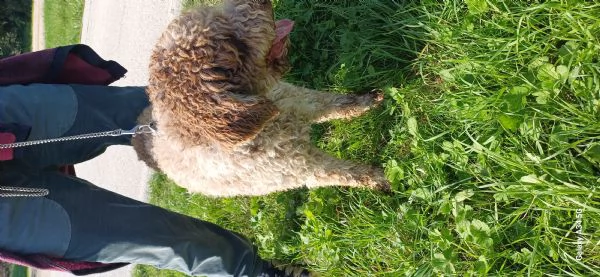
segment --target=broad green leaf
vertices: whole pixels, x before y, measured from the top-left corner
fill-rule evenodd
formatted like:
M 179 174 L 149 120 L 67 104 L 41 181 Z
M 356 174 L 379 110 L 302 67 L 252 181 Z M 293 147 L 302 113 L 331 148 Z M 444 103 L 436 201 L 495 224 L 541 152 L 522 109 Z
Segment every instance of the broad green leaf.
M 514 117 L 507 115 L 503 114 L 498 117 L 498 119 L 499 123 L 506 129 L 510 131 L 515 131 L 518 129 L 519 125 L 521 122 L 520 120 Z
M 546 90 L 540 90 L 533 93 L 531 94 L 535 96 L 536 96 L 536 102 L 539 104 L 547 104 L 550 98 L 550 92 Z M 552 87 L 554 83 L 551 83 Z
M 367 68 L 367 70 L 370 75 L 374 75 L 376 72 L 375 68 L 371 65 L 370 64 Z
M 445 262 L 446 260 L 446 259 L 443 253 L 435 253 L 434 256 L 434 260 L 442 261 Z
M 527 175 L 520 178 L 520 181 L 526 183 L 537 184 L 541 183 L 540 179 L 534 174 L 529 174 L 531 175 Z
M 559 256 L 557 252 L 554 249 L 550 248 L 548 252 L 548 256 L 552 258 L 554 262 L 557 262 L 559 260 Z
M 475 219 L 471 221 L 471 230 L 477 230 L 482 232 L 489 236 L 490 232 L 490 229 L 488 225 L 484 222 L 477 219 Z
M 300 238 L 303 243 L 303 244 L 308 245 L 310 243 L 310 239 L 309 236 L 306 236 L 302 234 L 300 234 Z
M 407 121 L 408 131 L 412 136 L 416 137 L 418 136 L 418 132 L 417 121 L 415 117 L 410 117 Z
M 558 80 L 545 80 L 547 81 L 542 81 L 540 82 L 541 88 L 545 89 L 546 90 L 553 90 L 558 82 Z
M 438 210 L 438 214 L 440 214 L 449 215 L 452 210 L 452 205 L 450 201 L 448 200 L 443 200 Z
M 446 70 L 442 70 L 438 73 L 441 78 L 445 81 L 449 82 L 453 82 L 455 79 L 454 75 L 452 74 L 450 69 L 444 69 Z
M 482 256 L 479 257 L 477 262 L 475 262 L 474 269 L 475 267 L 475 271 L 476 271 L 480 274 L 486 274 L 488 271 L 488 265 L 486 257 L 482 255 Z
M 314 221 L 316 219 L 314 215 L 310 210 L 306 209 L 305 208 L 304 213 L 306 217 L 309 221 Z
M 511 259 L 512 259 L 516 262 L 523 264 L 529 264 L 531 255 L 532 254 L 530 250 L 526 248 L 522 248 L 521 251 L 522 252 L 516 252 L 511 255 Z
M 470 190 L 465 190 L 460 192 L 456 194 L 455 199 L 458 202 L 462 202 L 467 199 L 474 195 L 474 194 L 473 190 L 469 189 Z
M 434 256 L 431 262 L 435 269 L 442 272 L 447 274 L 451 274 L 455 272 L 455 270 L 454 266 L 450 260 L 442 253 L 434 253 Z
M 470 222 L 467 220 L 460 220 L 456 225 L 456 231 L 462 239 L 465 239 L 471 234 L 470 229 Z
M 414 190 L 413 194 L 414 196 L 427 201 L 430 202 L 433 196 L 432 192 L 427 189 L 423 188 L 419 188 L 415 190 Z
M 452 152 L 454 148 L 454 146 L 452 142 L 448 141 L 443 141 L 442 144 L 442 149 L 448 152 Z
M 577 81 L 577 78 L 580 77 L 581 66 L 576 66 L 570 71 L 568 79 L 569 83 L 573 83 L 573 82 Z
M 508 194 L 505 192 L 498 192 L 493 195 L 494 199 L 497 201 L 507 202 L 508 200 Z
M 485 0 L 464 0 L 467 5 L 468 9 L 471 14 L 479 14 L 487 12 L 489 10 L 489 6 Z
M 516 87 L 512 87 L 509 92 L 510 94 L 519 95 L 526 95 L 528 94 L 530 90 L 528 87 L 522 86 L 514 86 Z
M 560 76 L 556 69 L 552 64 L 546 63 L 541 65 L 538 69 L 537 76 L 538 80 L 543 81 L 556 81 L 560 79 Z
M 530 63 L 528 67 L 533 70 L 543 65 L 548 63 L 549 59 L 549 57 L 545 56 L 541 57 L 539 57 L 535 59 Z
M 564 83 L 566 82 L 569 77 L 569 72 L 570 74 L 569 68 L 563 65 L 560 65 L 556 67 L 556 71 L 558 75 L 561 82 Z
M 595 144 L 588 148 L 585 152 L 585 156 L 598 163 L 600 163 L 600 143 L 595 143 Z
M 579 46 L 577 42 L 575 41 L 569 41 L 563 45 L 559 50 L 558 53 L 560 60 L 563 64 L 567 64 L 572 60 L 576 53 Z
M 404 171 L 398 164 L 396 160 L 391 160 L 389 161 L 388 161 L 385 167 L 386 169 L 386 177 L 390 180 L 395 181 L 399 181 L 403 179 L 404 177 Z
M 443 239 L 447 241 L 453 241 L 454 239 L 450 230 L 451 229 L 444 228 L 446 229 L 442 229 L 440 232 L 442 236 Z
M 511 112 L 515 112 L 519 111 L 525 107 L 526 101 L 526 97 L 529 93 L 529 88 L 520 86 L 518 87 L 513 87 L 508 94 L 503 95 L 503 99 L 506 105 L 506 111 Z
M 386 93 L 392 97 L 392 99 L 394 99 L 397 104 L 402 104 L 404 101 L 404 95 L 401 93 L 400 93 L 399 89 L 398 89 L 394 87 L 390 87 L 386 89 Z
M 412 276 L 417 277 L 428 277 L 432 276 L 432 271 L 431 264 L 429 263 L 422 263 Z

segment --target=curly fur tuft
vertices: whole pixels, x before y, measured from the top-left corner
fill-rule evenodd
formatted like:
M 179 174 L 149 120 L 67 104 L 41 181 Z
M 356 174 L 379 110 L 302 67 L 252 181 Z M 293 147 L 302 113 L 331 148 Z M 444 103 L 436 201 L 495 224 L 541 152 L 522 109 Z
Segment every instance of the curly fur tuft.
M 270 50 L 270 42 L 275 39 L 272 10 L 270 4 L 241 1 L 230 1 L 223 7 L 203 7 L 184 14 L 173 21 L 162 35 L 151 56 L 150 77 L 148 93 L 152 102 L 159 112 L 174 115 L 168 125 L 162 128 L 174 128 L 187 143 L 197 145 L 205 143 L 216 142 L 229 147 L 252 138 L 258 133 L 264 124 L 278 114 L 276 106 L 263 96 L 266 89 L 275 79 L 264 79 L 269 75 L 280 76 L 285 68 L 285 61 L 278 61 L 277 67 L 269 67 L 265 58 Z

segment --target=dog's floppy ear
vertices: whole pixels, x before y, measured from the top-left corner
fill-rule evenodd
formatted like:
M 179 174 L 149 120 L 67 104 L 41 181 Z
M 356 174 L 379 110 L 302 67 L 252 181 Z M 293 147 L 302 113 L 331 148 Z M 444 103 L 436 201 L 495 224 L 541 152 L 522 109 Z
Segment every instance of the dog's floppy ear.
M 252 95 L 244 95 L 232 93 L 227 93 L 210 96 L 218 107 L 215 115 L 219 118 L 216 128 L 221 129 L 211 133 L 216 134 L 215 140 L 220 144 L 229 148 L 233 147 L 256 137 L 268 122 L 275 118 L 279 113 L 278 108 L 268 99 L 262 96 Z

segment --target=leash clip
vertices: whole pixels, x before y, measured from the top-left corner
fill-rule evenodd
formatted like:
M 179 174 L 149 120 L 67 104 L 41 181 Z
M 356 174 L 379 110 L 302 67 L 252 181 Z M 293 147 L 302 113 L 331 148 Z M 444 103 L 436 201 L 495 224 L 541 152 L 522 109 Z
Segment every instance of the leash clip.
M 119 135 L 130 135 L 135 136 L 141 134 L 150 134 L 155 135 L 157 131 L 156 130 L 152 125 L 147 124 L 145 125 L 138 125 L 133 128 L 130 130 L 122 130 Z

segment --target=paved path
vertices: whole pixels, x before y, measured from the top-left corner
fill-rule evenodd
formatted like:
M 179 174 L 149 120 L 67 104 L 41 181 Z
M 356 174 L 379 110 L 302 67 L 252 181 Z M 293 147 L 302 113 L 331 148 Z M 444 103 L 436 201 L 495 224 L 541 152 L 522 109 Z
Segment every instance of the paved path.
M 125 78 L 113 84 L 117 86 L 146 85 L 148 78 L 148 62 L 151 51 L 160 34 L 173 17 L 180 12 L 180 0 L 86 0 L 83 18 L 81 42 L 90 46 L 104 58 L 117 61 L 129 70 Z M 106 153 L 91 161 L 76 166 L 77 174 L 97 185 L 139 200 L 146 200 L 146 185 L 151 172 L 143 163 L 139 162 L 131 147 L 113 146 L 108 149 Z
M 45 42 L 44 19 L 44 0 L 33 0 L 32 29 L 33 34 L 32 35 L 32 50 L 34 51 L 41 50 L 45 48 Z
M 81 42 L 90 46 L 105 59 L 116 60 L 129 70 L 125 79 L 120 80 L 113 85 L 119 86 L 138 85 L 146 85 L 148 78 L 148 63 L 151 50 L 160 34 L 173 17 L 180 13 L 181 6 L 179 0 L 86 0 L 83 18 Z M 147 200 L 147 183 L 152 171 L 139 161 L 131 147 L 112 146 L 102 155 L 95 159 L 75 166 L 77 175 L 99 186 L 141 201 Z M 98 277 L 125 277 L 131 275 L 131 266 L 103 274 L 91 275 Z M 35 277 L 64 277 L 73 275 L 46 271 L 35 271 Z

